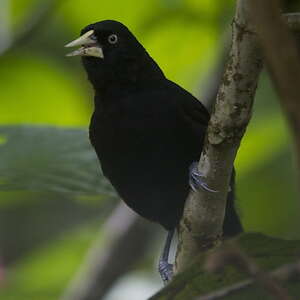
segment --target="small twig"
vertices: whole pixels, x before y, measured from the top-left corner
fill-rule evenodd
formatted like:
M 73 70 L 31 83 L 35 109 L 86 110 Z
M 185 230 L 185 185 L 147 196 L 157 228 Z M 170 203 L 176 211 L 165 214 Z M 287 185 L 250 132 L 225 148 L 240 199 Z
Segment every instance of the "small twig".
M 277 281 L 286 281 L 291 280 L 300 275 L 300 261 L 284 265 L 273 271 L 269 273 L 265 273 L 261 271 L 255 263 L 247 257 L 245 261 L 245 255 L 240 256 L 241 252 L 233 251 L 236 253 L 224 253 L 225 256 L 222 258 L 223 254 L 221 253 L 213 254 L 209 259 L 206 266 L 208 268 L 212 271 L 215 271 L 220 268 L 224 267 L 229 257 L 232 264 L 234 261 L 234 257 L 237 252 L 238 256 L 239 266 L 242 261 L 243 266 L 250 270 L 258 272 L 259 273 L 253 274 L 254 278 L 244 280 L 240 282 L 223 288 L 217 291 L 196 298 L 193 300 L 216 300 L 237 292 L 248 287 L 253 284 L 258 283 L 270 292 L 278 299 L 291 299 L 283 288 L 278 285 Z M 278 294 L 278 290 L 282 293 L 284 294 Z
M 248 287 L 254 283 L 254 281 L 253 279 L 250 279 L 243 281 L 229 286 L 222 289 L 203 296 L 198 297 L 193 300 L 215 300 L 220 299 L 226 296 L 230 295 L 243 289 Z
M 5 53 L 14 49 L 18 46 L 21 45 L 32 37 L 50 18 L 57 7 L 61 2 L 61 0 L 48 0 L 38 4 L 38 5 L 28 17 L 24 21 L 20 31 L 16 33 L 14 37 L 6 41 L 0 41 L 1 44 L 0 55 L 6 54 Z
M 278 300 L 291 300 L 287 290 L 282 287 L 277 281 L 262 270 L 260 268 L 253 260 L 243 252 L 235 245 L 231 242 L 225 249 L 217 251 L 208 257 L 206 262 L 205 267 L 208 271 L 214 272 L 219 271 L 229 264 L 234 265 L 238 269 L 243 272 L 247 273 L 253 277 L 259 284 Z M 250 282 L 247 280 L 246 284 Z M 242 284 L 245 285 L 245 282 Z
M 280 96 L 281 104 L 286 114 L 294 139 L 297 150 L 298 162 L 298 169 L 300 169 L 300 100 L 299 93 L 300 71 L 300 56 L 298 47 L 295 39 L 281 15 L 280 4 L 280 0 L 252 0 L 249 7 L 251 12 L 252 19 L 257 29 L 257 34 L 260 41 L 271 76 Z M 287 23 L 295 30 L 300 28 L 300 16 L 296 14 L 288 14 Z
M 194 300 L 214 300 L 221 299 L 226 296 L 233 294 L 243 289 L 248 287 L 253 284 L 257 282 L 256 280 L 252 278 L 253 279 L 248 279 L 232 285 L 226 287 L 217 291 L 195 298 Z M 274 279 L 281 281 L 288 281 L 294 279 L 295 277 L 300 275 L 300 261 L 296 261 L 298 262 L 287 264 L 286 264 L 273 271 L 269 273 L 267 273 L 268 277 Z

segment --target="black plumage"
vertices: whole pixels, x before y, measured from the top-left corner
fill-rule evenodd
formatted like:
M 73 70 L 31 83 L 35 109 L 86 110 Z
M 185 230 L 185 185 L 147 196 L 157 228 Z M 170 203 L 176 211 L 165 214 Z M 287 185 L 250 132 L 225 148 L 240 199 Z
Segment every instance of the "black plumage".
M 103 172 L 129 207 L 145 218 L 158 223 L 170 230 L 175 228 L 181 217 L 185 200 L 189 191 L 189 168 L 192 162 L 199 160 L 206 130 L 209 119 L 209 114 L 204 106 L 191 94 L 165 77 L 162 71 L 130 31 L 121 23 L 114 21 L 102 21 L 88 26 L 82 30 L 81 35 L 88 35 L 88 42 L 82 42 L 81 52 L 73 55 L 82 55 L 83 64 L 95 91 L 95 107 L 90 126 L 90 139 L 100 160 Z M 234 208 L 233 201 L 234 177 L 232 183 L 232 190 L 229 195 L 224 226 L 224 235 L 231 235 L 241 231 L 241 225 Z M 94 56 L 91 48 L 97 48 Z

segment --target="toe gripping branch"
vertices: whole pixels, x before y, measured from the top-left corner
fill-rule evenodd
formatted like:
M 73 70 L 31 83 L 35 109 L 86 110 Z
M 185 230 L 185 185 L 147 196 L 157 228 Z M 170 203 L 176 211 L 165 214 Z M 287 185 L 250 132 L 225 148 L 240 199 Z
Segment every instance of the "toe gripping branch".
M 173 264 L 171 264 L 166 261 L 161 260 L 159 261 L 159 265 L 158 267 L 160 275 L 164 284 L 166 284 L 172 279 L 173 275 Z
M 192 189 L 192 190 L 196 192 L 199 188 L 201 188 L 209 192 L 213 192 L 214 193 L 219 192 L 208 187 L 208 185 L 204 182 L 204 178 L 205 178 L 204 174 L 199 171 L 198 166 L 198 162 L 193 162 L 190 167 L 189 170 L 189 184 Z

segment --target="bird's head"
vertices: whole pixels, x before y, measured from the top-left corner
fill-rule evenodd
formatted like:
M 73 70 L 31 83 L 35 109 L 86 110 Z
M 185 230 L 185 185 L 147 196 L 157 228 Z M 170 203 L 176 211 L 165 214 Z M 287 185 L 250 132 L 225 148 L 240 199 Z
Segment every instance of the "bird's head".
M 157 65 L 148 54 L 144 48 L 126 26 L 119 22 L 110 20 L 107 20 L 91 24 L 82 29 L 80 37 L 69 43 L 64 47 L 75 47 L 79 46 L 80 48 L 66 55 L 69 56 L 81 56 L 85 68 L 88 74 L 90 80 L 96 89 L 110 82 L 122 81 L 135 81 L 142 76 L 143 77 L 151 74 L 155 76 L 159 74 L 162 75 L 162 72 Z

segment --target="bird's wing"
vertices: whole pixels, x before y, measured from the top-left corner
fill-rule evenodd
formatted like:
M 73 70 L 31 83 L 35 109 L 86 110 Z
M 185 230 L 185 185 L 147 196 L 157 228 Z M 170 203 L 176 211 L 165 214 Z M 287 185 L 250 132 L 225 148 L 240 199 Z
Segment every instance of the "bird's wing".
M 206 130 L 210 117 L 209 113 L 203 104 L 196 98 L 191 94 L 176 84 L 172 83 L 173 84 L 172 88 L 176 90 L 177 97 L 175 99 L 176 103 L 175 104 L 177 108 L 177 113 L 180 119 L 188 125 L 193 130 L 197 132 L 202 135 Z

